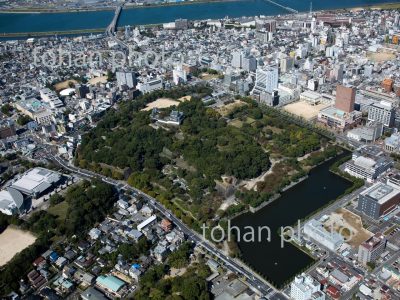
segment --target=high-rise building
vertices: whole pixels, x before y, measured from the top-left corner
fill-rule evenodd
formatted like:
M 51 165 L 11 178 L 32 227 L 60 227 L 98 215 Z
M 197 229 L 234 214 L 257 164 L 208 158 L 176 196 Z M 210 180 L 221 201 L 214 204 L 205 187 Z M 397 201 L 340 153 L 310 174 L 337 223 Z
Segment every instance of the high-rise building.
M 175 85 L 177 85 L 181 83 L 186 83 L 187 81 L 187 74 L 185 70 L 180 66 L 173 70 L 173 81 Z
M 384 236 L 378 233 L 367 240 L 361 244 L 360 245 L 358 251 L 358 261 L 365 265 L 370 262 L 372 262 L 376 260 L 383 252 L 386 246 L 386 240 Z
M 285 73 L 292 69 L 294 66 L 294 58 L 292 57 L 285 57 L 280 60 L 280 69 L 281 73 Z
M 265 27 L 268 32 L 272 32 L 272 33 L 276 32 L 277 23 L 276 20 L 267 20 L 265 23 Z
M 393 90 L 394 81 L 392 79 L 388 78 L 383 80 L 381 85 L 384 90 L 388 93 L 392 92 Z
M 256 73 L 256 80 L 254 89 L 269 93 L 271 93 L 278 88 L 279 75 L 278 68 L 277 66 L 269 66 L 265 68 L 257 68 Z
M 348 113 L 354 111 L 355 97 L 356 93 L 356 89 L 352 87 L 347 87 L 342 85 L 338 85 L 336 89 L 336 94 L 335 107 L 338 109 Z
M 257 62 L 256 58 L 250 55 L 242 58 L 242 69 L 248 72 L 255 72 L 257 68 Z
M 134 72 L 127 72 L 119 71 L 121 72 L 116 72 L 116 77 L 118 86 L 121 87 L 125 85 L 129 87 L 130 88 L 135 88 L 137 83 L 136 76 Z
M 393 127 L 395 119 L 395 109 L 391 103 L 386 101 L 382 101 L 379 103 L 375 103 L 371 104 L 368 108 L 368 120 L 370 121 L 374 121 L 382 123 L 385 127 Z
M 325 300 L 325 294 L 321 290 L 321 284 L 316 280 L 309 275 L 303 274 L 296 276 L 294 280 L 291 284 L 290 291 L 290 295 L 291 299 L 298 300 Z
M 242 66 L 242 56 L 243 56 L 242 52 L 238 51 L 236 51 L 232 53 L 232 59 L 231 63 L 232 67 L 237 68 L 241 68 Z

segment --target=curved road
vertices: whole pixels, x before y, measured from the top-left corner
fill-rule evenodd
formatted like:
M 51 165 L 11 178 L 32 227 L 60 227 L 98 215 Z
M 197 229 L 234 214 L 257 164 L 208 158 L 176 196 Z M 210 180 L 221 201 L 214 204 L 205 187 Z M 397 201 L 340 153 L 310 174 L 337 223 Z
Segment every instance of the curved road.
M 208 252 L 218 258 L 224 263 L 226 268 L 235 273 L 246 278 L 247 283 L 257 290 L 263 295 L 269 299 L 278 300 L 287 300 L 288 298 L 266 282 L 242 263 L 230 257 L 223 254 L 222 252 L 196 232 L 191 229 L 162 205 L 154 198 L 128 185 L 124 182 L 117 181 L 96 173 L 73 166 L 64 160 L 47 152 L 48 158 L 56 162 L 64 168 L 76 174 L 89 178 L 98 178 L 107 183 L 119 188 L 123 188 L 141 195 L 150 205 L 172 221 L 189 239 Z

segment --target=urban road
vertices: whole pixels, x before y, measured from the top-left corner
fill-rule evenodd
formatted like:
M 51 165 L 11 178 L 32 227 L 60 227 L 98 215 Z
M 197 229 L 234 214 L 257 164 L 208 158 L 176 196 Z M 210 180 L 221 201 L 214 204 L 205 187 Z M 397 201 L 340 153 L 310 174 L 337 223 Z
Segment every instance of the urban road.
M 163 215 L 169 219 L 192 241 L 209 253 L 216 257 L 223 262 L 226 268 L 235 273 L 246 278 L 247 283 L 257 290 L 263 295 L 269 299 L 274 300 L 288 300 L 287 296 L 277 290 L 239 261 L 224 254 L 213 245 L 206 241 L 202 236 L 195 232 L 183 223 L 180 219 L 175 216 L 155 199 L 152 197 L 128 185 L 124 182 L 117 181 L 96 173 L 73 166 L 59 157 L 53 155 L 47 151 L 47 157 L 61 166 L 65 169 L 80 176 L 88 178 L 98 178 L 107 183 L 120 188 L 122 186 L 126 189 L 136 193 L 144 198 L 149 204 Z

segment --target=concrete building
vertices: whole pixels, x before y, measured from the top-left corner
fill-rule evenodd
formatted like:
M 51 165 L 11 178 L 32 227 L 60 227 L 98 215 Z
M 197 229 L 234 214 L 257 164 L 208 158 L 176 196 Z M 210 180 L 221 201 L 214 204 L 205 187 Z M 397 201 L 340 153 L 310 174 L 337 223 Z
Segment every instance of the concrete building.
M 106 276 L 100 275 L 96 280 L 96 285 L 102 290 L 115 296 L 120 297 L 121 297 L 120 290 L 127 284 L 121 280 L 114 276 Z
M 137 83 L 137 81 L 136 76 L 134 72 L 126 72 L 118 71 L 120 72 L 116 72 L 116 76 L 118 87 L 126 86 L 130 88 L 135 88 Z
M 369 106 L 368 111 L 368 120 L 371 121 L 376 121 L 381 123 L 386 127 L 393 127 L 395 119 L 395 109 L 392 104 L 392 103 L 384 101 L 379 102 L 381 103 L 374 103 Z
M 176 68 L 174 68 L 173 73 L 173 81 L 175 85 L 179 85 L 181 83 L 186 83 L 187 81 L 187 72 L 181 67 L 183 66 L 179 66 Z
M 52 109 L 57 108 L 64 106 L 63 102 L 59 99 L 56 93 L 48 88 L 46 88 L 41 90 L 40 89 L 40 94 L 41 98 L 44 102 L 49 104 Z M 75 89 L 73 89 L 71 90 L 75 91 Z
M 43 102 L 39 100 L 33 98 L 31 99 L 21 100 L 15 103 L 15 107 L 21 112 L 25 115 L 28 116 L 35 121 L 40 125 L 42 125 L 49 124 L 53 122 L 53 114 L 51 111 L 49 106 Z
M 42 194 L 51 187 L 60 181 L 61 177 L 59 173 L 42 168 L 38 167 L 28 171 L 15 181 L 13 183 L 11 186 L 12 188 L 17 190 L 24 194 L 29 196 L 36 197 Z
M 303 273 L 302 275 L 296 276 L 290 287 L 290 295 L 291 299 L 298 300 L 325 300 L 325 294 L 321 290 L 321 284 L 310 276 Z
M 363 156 L 359 156 L 346 163 L 344 171 L 355 177 L 363 179 L 369 181 L 367 182 L 372 182 L 389 169 L 393 166 L 393 161 L 384 157 L 379 157 L 375 158 Z
M 332 251 L 336 251 L 343 243 L 344 241 L 343 237 L 339 234 L 335 232 L 328 232 L 320 221 L 313 219 L 305 224 L 304 229 L 304 233 L 312 239 L 318 243 L 322 245 Z
M 348 138 L 356 141 L 369 143 L 373 142 L 381 137 L 383 133 L 383 126 L 381 123 L 377 122 L 370 122 L 364 127 L 356 128 L 348 131 L 347 136 Z
M 384 147 L 385 151 L 387 151 L 391 153 L 400 153 L 400 133 L 393 133 L 390 137 L 386 138 L 384 142 Z
M 383 252 L 386 246 L 386 240 L 384 236 L 380 234 L 376 234 L 361 244 L 360 245 L 358 251 L 358 261 L 364 265 L 365 265 L 370 262 L 374 262 Z
M 342 85 L 338 85 L 336 89 L 336 96 L 335 107 L 338 109 L 347 113 L 351 113 L 354 109 L 356 90 L 355 88 L 351 87 L 347 87 Z
M 318 114 L 318 121 L 326 126 L 340 131 L 344 131 L 360 123 L 362 118 L 362 113 L 358 111 L 353 111 L 349 113 L 340 110 L 333 106 L 331 106 L 321 110 Z
M 256 80 L 253 92 L 264 92 L 272 94 L 278 87 L 278 82 L 279 78 L 278 69 L 276 66 L 269 66 L 265 68 L 257 68 L 256 73 Z
M 90 287 L 88 288 L 80 294 L 83 300 L 108 300 L 108 298 L 102 293 L 93 287 Z
M 5 190 L 1 190 L 0 193 L 0 212 L 7 215 L 12 215 L 20 213 L 22 211 L 24 203 L 24 199 L 22 194 L 17 190 L 12 188 L 6 188 Z
M 137 85 L 137 89 L 143 93 L 144 94 L 149 93 L 153 91 L 163 89 L 163 81 L 161 78 L 157 78 L 155 79 L 151 79 L 143 82 L 139 82 Z
M 357 209 L 367 215 L 375 219 L 379 219 L 381 216 L 385 215 L 394 209 L 400 202 L 400 189 L 390 185 L 381 182 L 377 182 L 377 183 L 367 189 L 358 195 L 358 205 Z
M 285 57 L 280 60 L 280 69 L 281 73 L 286 73 L 292 69 L 294 68 L 294 58 L 292 57 Z

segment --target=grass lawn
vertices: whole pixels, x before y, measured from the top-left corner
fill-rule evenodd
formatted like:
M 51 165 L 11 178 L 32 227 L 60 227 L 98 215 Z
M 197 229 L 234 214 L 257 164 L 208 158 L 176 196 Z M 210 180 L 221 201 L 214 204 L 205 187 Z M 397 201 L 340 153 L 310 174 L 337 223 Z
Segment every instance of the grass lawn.
M 64 221 L 66 218 L 68 208 L 68 204 L 67 201 L 64 201 L 54 206 L 49 207 L 48 210 L 49 213 L 54 215 L 58 217 L 60 221 Z

